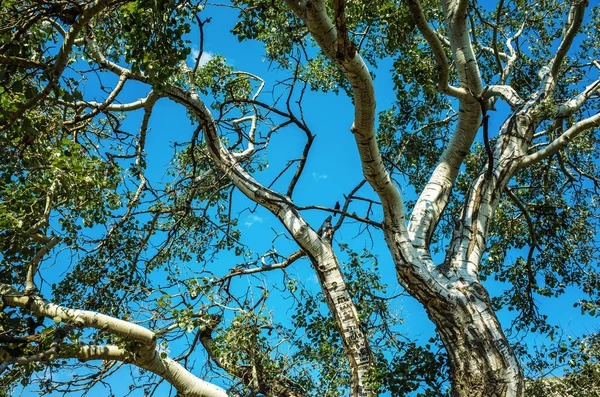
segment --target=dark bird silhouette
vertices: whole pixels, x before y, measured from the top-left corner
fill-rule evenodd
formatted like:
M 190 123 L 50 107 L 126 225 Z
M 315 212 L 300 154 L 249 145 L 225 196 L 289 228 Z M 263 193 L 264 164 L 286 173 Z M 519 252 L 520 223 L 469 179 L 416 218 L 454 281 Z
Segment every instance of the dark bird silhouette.
M 340 205 L 339 201 L 335 203 L 334 209 L 335 211 L 339 211 L 340 209 Z M 337 212 L 333 214 L 334 218 L 337 214 Z

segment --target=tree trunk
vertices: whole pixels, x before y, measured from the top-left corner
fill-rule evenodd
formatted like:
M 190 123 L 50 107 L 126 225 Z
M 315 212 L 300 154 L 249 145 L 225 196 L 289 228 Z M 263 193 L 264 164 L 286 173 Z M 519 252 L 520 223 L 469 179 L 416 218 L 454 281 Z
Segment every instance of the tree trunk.
M 420 272 L 422 264 L 407 261 L 396 241 L 393 251 L 400 282 L 405 286 L 410 294 L 423 304 L 429 317 L 435 325 L 448 354 L 450 363 L 453 397 L 512 397 L 523 396 L 524 390 L 522 370 L 505 336 L 493 310 L 486 289 L 476 280 L 468 281 L 469 276 L 461 276 L 462 271 L 443 265 L 428 273 Z M 387 240 L 397 241 L 390 234 L 386 233 Z
M 429 316 L 435 324 L 449 356 L 453 389 L 452 396 L 456 397 L 469 396 L 496 397 L 523 396 L 524 386 L 522 372 L 517 360 L 492 309 L 487 292 L 477 281 L 469 285 L 460 282 L 456 288 L 448 292 L 448 298 L 426 308 Z
M 240 165 L 232 154 L 222 143 L 219 137 L 210 111 L 198 97 L 173 87 L 168 87 L 164 90 L 170 98 L 186 106 L 198 119 L 203 131 L 211 157 L 237 188 L 251 200 L 261 205 L 275 215 L 310 259 L 314 267 L 325 298 L 334 318 L 343 343 L 351 375 L 351 397 L 374 397 L 377 393 L 367 385 L 369 371 L 375 367 L 375 361 L 367 336 L 362 332 L 356 308 L 347 290 L 345 281 L 337 258 L 330 243 L 331 230 L 323 225 L 323 231 L 321 235 L 311 228 L 301 215 L 290 198 L 268 188 L 260 184 Z

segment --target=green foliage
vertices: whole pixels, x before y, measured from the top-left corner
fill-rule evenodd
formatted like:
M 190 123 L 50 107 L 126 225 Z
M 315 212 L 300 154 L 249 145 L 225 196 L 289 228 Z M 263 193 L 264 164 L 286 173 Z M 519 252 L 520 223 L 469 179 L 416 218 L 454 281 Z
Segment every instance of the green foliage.
M 237 0 L 233 1 L 234 7 L 240 8 L 241 12 L 232 33 L 236 35 L 240 41 L 252 39 L 264 42 L 267 58 L 272 61 L 276 61 L 284 67 L 289 67 L 291 63 L 289 57 L 294 55 L 298 45 L 306 41 L 307 35 L 306 27 L 296 18 L 290 10 L 279 2 L 274 2 L 266 0 Z
M 558 345 L 548 346 L 542 346 L 538 351 L 537 355 L 529 357 L 530 380 L 527 386 L 526 396 L 535 397 L 567 395 L 575 397 L 581 397 L 594 396 L 600 393 L 600 361 L 598 334 L 584 335 L 580 338 L 565 337 L 560 339 Z M 554 373 L 556 377 L 541 377 L 540 374 Z
M 97 19 L 98 40 L 102 43 L 122 42 L 125 53 L 108 52 L 112 60 L 119 61 L 122 56 L 131 67 L 133 73 L 143 72 L 151 82 L 158 87 L 165 81 L 171 78 L 176 72 L 178 64 L 184 61 L 190 53 L 189 42 L 184 36 L 190 32 L 190 18 L 201 12 L 202 7 L 189 4 L 185 5 L 176 0 L 161 1 L 155 0 L 139 0 L 128 2 L 113 13 L 108 13 L 103 17 Z
M 597 187 L 593 182 L 600 174 L 595 158 L 597 154 L 597 139 L 593 134 L 579 141 L 563 153 L 555 156 L 547 162 L 523 171 L 515 179 L 515 185 L 511 188 L 520 204 L 508 198 L 500 203 L 490 238 L 490 249 L 484 273 L 512 286 L 506 293 L 495 300 L 497 307 L 508 306 L 510 310 L 520 311 L 517 328 L 551 330 L 544 316 L 539 314 L 534 302 L 534 296 L 557 297 L 564 294 L 571 287 L 576 286 L 588 297 L 573 303 L 593 315 L 597 314 L 598 296 L 598 272 L 595 266 L 598 256 L 598 251 L 594 241 L 598 224 L 595 214 L 598 209 L 598 203 L 594 198 L 597 194 Z M 528 211 L 525 215 L 519 205 L 525 205 Z M 524 254 L 515 255 L 518 249 Z M 517 256 L 513 262 L 508 258 Z
M 390 392 L 394 395 L 402 395 L 416 391 L 418 396 L 443 396 L 448 392 L 444 383 L 445 377 L 445 355 L 440 353 L 440 347 L 432 344 L 433 340 L 424 346 L 419 345 L 398 333 L 397 328 L 403 321 L 392 309 L 394 300 L 387 291 L 388 287 L 382 280 L 377 257 L 365 250 L 359 253 L 352 251 L 348 245 L 343 244 L 339 247 L 349 257 L 342 268 L 347 281 L 347 288 L 355 303 L 363 330 L 372 342 L 371 346 L 377 362 L 375 370 L 370 374 L 372 385 L 382 393 Z M 328 312 L 322 294 L 314 295 L 305 290 L 301 290 L 297 313 L 292 316 L 294 326 L 304 330 L 305 336 L 299 340 L 299 351 L 294 355 L 301 361 L 307 360 L 316 364 L 321 382 L 314 385 L 314 395 L 346 395 L 350 375 L 347 369 L 346 358 L 343 345 L 336 328 L 334 320 Z

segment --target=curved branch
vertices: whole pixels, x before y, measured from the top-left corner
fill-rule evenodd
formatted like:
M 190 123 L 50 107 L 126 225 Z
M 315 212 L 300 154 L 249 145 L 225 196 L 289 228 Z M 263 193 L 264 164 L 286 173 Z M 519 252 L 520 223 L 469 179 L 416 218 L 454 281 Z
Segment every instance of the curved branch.
M 84 121 L 92 118 L 101 112 L 106 110 L 110 106 L 117 96 L 121 91 L 125 84 L 130 73 L 126 71 L 119 76 L 119 81 L 115 87 L 104 102 L 92 107 L 95 108 L 90 112 L 82 116 L 78 115 L 71 121 L 65 123 L 65 125 L 69 125 L 74 124 L 78 122 Z
M 566 117 L 574 113 L 581 108 L 586 101 L 595 93 L 600 89 L 600 80 L 597 80 L 585 88 L 583 92 L 566 102 L 562 104 L 558 105 L 557 117 Z M 600 70 L 600 66 L 597 61 L 595 63 Z
M 15 364 L 19 365 L 51 359 L 76 359 L 83 362 L 95 360 L 118 361 L 131 364 L 155 374 L 166 380 L 178 390 L 182 396 L 197 397 L 228 397 L 226 391 L 219 387 L 195 376 L 177 362 L 167 357 L 162 357 L 160 352 L 154 351 L 145 356 L 141 356 L 121 347 L 113 345 L 85 345 L 81 346 L 54 344 L 49 350 L 32 356 L 12 358 L 6 361 L 5 365 Z
M 457 125 L 450 140 L 428 182 L 418 199 L 413 209 L 408 227 L 409 236 L 413 245 L 429 258 L 429 243 L 434 230 L 446 206 L 459 170 L 476 136 L 481 121 L 481 108 L 477 98 L 481 96 L 483 91 L 480 73 L 472 46 L 466 21 L 466 9 L 468 1 L 447 0 L 442 3 L 454 61 L 457 69 L 460 88 L 468 91 L 469 95 L 464 96 L 459 99 L 459 113 Z
M 405 230 L 405 219 L 403 203 L 398 190 L 394 185 L 385 167 L 375 136 L 375 107 L 376 103 L 374 87 L 370 72 L 359 53 L 352 49 L 353 45 L 348 39 L 338 39 L 338 31 L 327 14 L 327 6 L 323 0 L 304 3 L 289 0 L 285 2 L 295 14 L 305 22 L 309 31 L 325 54 L 330 59 L 340 68 L 353 88 L 354 102 L 354 121 L 351 131 L 354 135 L 361 160 L 364 176 L 383 202 L 384 223 L 394 230 Z M 347 47 L 343 51 L 339 51 L 338 41 L 346 43 Z
M 45 359 L 51 354 L 65 358 L 76 358 L 83 361 L 92 360 L 116 360 L 130 363 L 154 373 L 171 383 L 182 395 L 202 397 L 228 397 L 224 390 L 193 375 L 182 366 L 171 359 L 162 356 L 156 349 L 156 334 L 149 330 L 136 324 L 91 311 L 66 308 L 44 300 L 39 296 L 22 294 L 11 286 L 6 284 L 0 284 L 0 296 L 4 305 L 12 307 L 17 307 L 37 315 L 69 323 L 77 327 L 97 329 L 117 335 L 127 341 L 136 342 L 135 351 L 131 351 L 115 346 L 79 346 L 54 344 L 50 351 L 44 352 L 34 356 L 11 359 L 11 363 L 18 364 Z
M 156 342 L 156 338 L 155 334 L 145 328 L 129 322 L 95 312 L 85 310 L 71 309 L 46 301 L 39 296 L 23 294 L 16 291 L 9 286 L 0 283 L 0 293 L 2 293 L 2 299 L 5 305 L 13 307 L 18 307 L 42 317 L 57 319 L 74 324 L 81 327 L 87 327 L 107 331 L 120 336 L 126 339 L 136 341 L 147 345 L 153 350 Z
M 510 86 L 506 85 L 494 85 L 486 87 L 483 97 L 486 103 L 491 99 L 499 96 L 503 99 L 514 109 L 519 106 L 523 104 L 523 100 L 518 94 L 515 89 Z
M 445 52 L 437 33 L 430 27 L 425 17 L 419 0 L 405 0 L 405 1 L 413 17 L 416 26 L 429 44 L 434 55 L 439 72 L 438 77 L 438 90 L 451 96 L 460 98 L 461 97 L 466 97 L 469 93 L 465 90 L 454 87 L 448 84 L 449 66 Z
M 254 138 L 257 126 L 257 118 L 256 114 L 250 116 L 244 117 L 233 121 L 234 129 L 241 130 L 239 124 L 245 121 L 251 121 L 251 124 L 247 140 L 248 140 L 248 144 L 247 148 L 240 152 L 236 152 L 232 153 L 235 158 L 239 160 L 248 158 L 255 150 L 255 143 Z
M 443 0 L 443 7 L 449 38 L 453 54 L 453 59 L 456 65 L 459 81 L 459 86 L 477 95 L 481 94 L 483 86 L 477 60 L 474 53 L 467 23 L 467 12 L 468 0 Z
M 90 51 L 92 57 L 99 65 L 108 70 L 114 73 L 119 76 L 123 75 L 127 75 L 140 81 L 146 81 L 146 79 L 143 75 L 139 74 L 135 74 L 129 69 L 122 67 L 117 64 L 113 62 L 108 60 L 100 50 L 100 48 L 94 37 L 93 30 L 89 29 L 88 33 L 85 38 L 85 45 L 86 49 Z
M 566 130 L 564 133 L 553 141 L 543 149 L 526 156 L 521 159 L 518 168 L 522 169 L 532 164 L 536 163 L 553 155 L 565 147 L 574 139 L 583 133 L 588 131 L 593 128 L 600 126 L 600 113 L 579 121 Z
M 374 365 L 374 359 L 367 338 L 361 330 L 356 307 L 352 302 L 337 258 L 330 243 L 308 225 L 294 204 L 289 198 L 262 185 L 243 169 L 235 157 L 223 144 L 217 132 L 214 120 L 207 106 L 196 96 L 173 86 L 166 86 L 163 91 L 173 100 L 183 105 L 196 116 L 205 136 L 207 147 L 212 158 L 238 189 L 251 200 L 263 206 L 275 215 L 309 257 L 314 267 L 328 305 L 334 317 L 340 333 L 350 365 L 353 380 L 352 389 L 352 396 L 372 395 L 373 391 L 365 387 L 367 373 Z
M 589 0 L 573 0 L 568 13 L 562 40 L 551 63 L 551 68 L 550 73 L 553 79 L 556 80 L 559 70 L 566 55 L 571 46 L 571 45 L 581 26 L 586 8 L 589 3 Z
M 30 292 L 35 290 L 34 276 L 37 272 L 38 266 L 46 254 L 56 246 L 61 240 L 61 238 L 57 236 L 53 236 L 44 246 L 37 251 L 34 257 L 29 264 L 28 270 L 26 278 L 26 286 L 25 291 L 29 293 Z

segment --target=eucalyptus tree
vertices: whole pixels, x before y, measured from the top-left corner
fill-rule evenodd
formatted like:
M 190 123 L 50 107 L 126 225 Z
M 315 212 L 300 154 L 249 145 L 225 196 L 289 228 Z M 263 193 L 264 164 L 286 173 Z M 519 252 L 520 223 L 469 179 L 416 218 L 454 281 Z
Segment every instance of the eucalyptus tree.
M 141 389 L 145 395 L 164 393 L 166 383 L 180 395 L 371 396 L 388 391 L 394 395 L 517 396 L 577 391 L 578 385 L 593 385 L 598 376 L 596 337 L 559 342 L 539 353 L 508 335 L 536 332 L 554 342 L 562 334 L 536 306 L 539 299 L 574 296 L 583 313 L 595 316 L 599 305 L 596 232 L 598 221 L 598 112 L 600 17 L 598 6 L 582 0 L 481 2 L 461 0 L 388 2 L 236 0 L 223 4 L 185 0 L 77 0 L 15 1 L 0 2 L 1 233 L 1 368 L 3 393 L 10 394 L 20 384 L 42 391 L 83 393 L 102 386 L 113 392 L 113 379 L 132 367 L 130 392 Z M 330 134 L 313 122 L 306 102 L 317 95 L 346 96 L 351 100 L 351 125 L 337 124 L 352 139 L 362 171 L 340 205 L 325 206 L 308 200 L 297 191 L 312 188 L 305 175 L 309 161 L 331 161 L 315 158 L 315 137 Z M 206 25 L 224 8 L 237 17 L 230 33 L 242 41 L 259 41 L 274 72 L 261 76 L 231 67 L 222 56 L 203 57 Z M 406 338 L 392 304 L 400 287 L 422 304 L 444 350 L 438 351 L 435 338 L 425 345 Z M 271 214 L 273 233 L 260 248 L 247 245 L 239 214 L 259 208 Z M 155 134 L 165 136 L 173 126 L 154 119 L 184 117 L 192 127 L 170 144 L 171 159 L 163 165 L 148 143 Z M 337 238 L 343 230 L 357 230 L 375 243 L 381 239 L 389 254 L 382 265 L 374 254 Z M 524 367 L 546 371 L 567 362 L 566 376 L 549 380 L 531 380 Z M 396 94 L 389 109 L 376 108 L 381 78 Z M 278 138 L 302 135 L 301 147 L 274 146 Z M 384 267 L 393 267 L 398 280 L 383 282 L 381 274 Z M 516 313 L 503 325 L 496 314 L 504 308 Z M 287 156 L 280 170 L 271 175 L 265 170 Z M 376 68 L 390 69 L 374 80 Z M 499 281 L 489 291 L 485 279 Z M 67 369 L 76 376 L 58 376 Z

